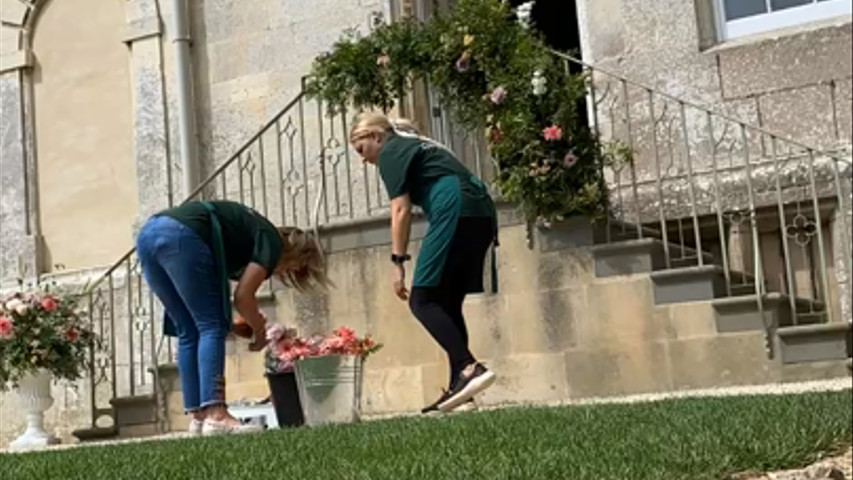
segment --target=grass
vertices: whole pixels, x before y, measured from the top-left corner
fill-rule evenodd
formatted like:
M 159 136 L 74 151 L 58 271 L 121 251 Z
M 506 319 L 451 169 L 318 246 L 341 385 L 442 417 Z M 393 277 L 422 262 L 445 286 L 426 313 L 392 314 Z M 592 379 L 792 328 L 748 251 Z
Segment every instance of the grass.
M 406 418 L 352 425 L 266 432 L 262 434 L 126 444 L 17 455 L 0 455 L 0 479 L 119 479 L 123 480 L 198 479 L 420 479 L 438 480 L 569 479 L 718 479 L 735 472 L 772 470 L 806 465 L 818 454 L 850 443 L 853 433 L 850 391 L 779 396 L 680 399 L 641 404 L 548 408 L 519 408 L 438 418 Z

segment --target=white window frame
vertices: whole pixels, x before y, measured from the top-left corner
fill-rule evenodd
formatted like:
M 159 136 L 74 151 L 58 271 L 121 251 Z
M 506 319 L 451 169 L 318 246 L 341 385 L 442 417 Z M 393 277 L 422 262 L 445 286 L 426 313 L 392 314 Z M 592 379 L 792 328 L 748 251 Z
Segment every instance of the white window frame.
M 722 40 L 730 40 L 784 28 L 846 15 L 853 15 L 853 2 L 849 0 L 834 0 L 814 2 L 809 4 L 773 12 L 770 11 L 770 0 L 766 0 L 769 12 L 726 22 L 724 0 L 714 0 L 719 33 Z

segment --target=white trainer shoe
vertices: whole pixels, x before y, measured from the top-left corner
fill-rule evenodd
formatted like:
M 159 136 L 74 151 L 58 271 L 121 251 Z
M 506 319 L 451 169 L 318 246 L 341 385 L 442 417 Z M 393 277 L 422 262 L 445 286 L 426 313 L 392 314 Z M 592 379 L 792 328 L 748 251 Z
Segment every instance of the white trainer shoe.
M 205 419 L 202 429 L 202 435 L 208 436 L 212 435 L 259 432 L 263 431 L 263 426 L 256 424 L 235 424 L 228 422 Z
M 192 435 L 201 435 L 202 433 L 204 421 L 193 418 L 190 421 L 188 428 L 188 433 Z

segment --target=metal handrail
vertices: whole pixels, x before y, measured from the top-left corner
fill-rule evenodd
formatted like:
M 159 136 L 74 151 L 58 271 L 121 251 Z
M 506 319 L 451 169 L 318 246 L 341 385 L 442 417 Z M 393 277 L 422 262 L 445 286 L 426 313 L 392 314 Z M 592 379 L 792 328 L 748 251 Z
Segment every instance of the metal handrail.
M 291 101 L 270 120 L 266 123 L 251 137 L 238 148 L 236 152 L 213 172 L 190 193 L 179 205 L 186 203 L 194 198 L 219 177 L 221 173 L 239 159 L 243 153 L 257 141 L 265 131 L 266 131 L 285 115 L 304 98 L 305 93 L 302 89 Z M 125 262 L 132 256 L 136 249 L 132 247 L 106 270 L 98 279 L 88 284 L 82 295 L 85 295 L 93 291 L 100 286 L 103 281 L 113 273 Z
M 659 96 L 689 107 L 706 112 L 727 121 L 742 125 L 749 129 L 772 138 L 776 138 L 806 150 L 814 152 L 840 162 L 851 164 L 851 160 L 841 157 L 783 134 L 768 129 L 764 127 L 753 125 L 707 106 L 685 100 L 663 91 L 658 90 L 614 72 L 594 65 L 562 52 L 555 50 L 550 50 L 553 55 L 586 68 L 593 72 L 599 72 L 617 79 L 626 84 L 651 92 Z

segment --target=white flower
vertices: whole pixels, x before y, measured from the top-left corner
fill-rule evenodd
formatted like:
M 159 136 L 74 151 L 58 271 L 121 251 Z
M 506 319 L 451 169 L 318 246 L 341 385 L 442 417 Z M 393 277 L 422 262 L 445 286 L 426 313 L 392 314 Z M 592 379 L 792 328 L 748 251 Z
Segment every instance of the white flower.
M 18 314 L 22 316 L 26 314 L 27 313 L 29 308 L 27 304 L 23 303 L 21 303 L 21 304 L 17 306 L 15 310 Z
M 536 70 L 533 75 L 533 79 L 531 80 L 531 84 L 533 88 L 534 95 L 539 96 L 544 95 L 547 91 L 547 80 L 540 70 Z
M 516 14 L 519 24 L 524 28 L 528 28 L 530 25 L 531 14 L 533 6 L 536 1 L 530 1 L 520 5 L 516 9 Z
M 17 308 L 21 305 L 23 305 L 23 303 L 20 299 L 16 298 L 14 298 L 6 302 L 5 307 L 7 311 L 16 311 Z

